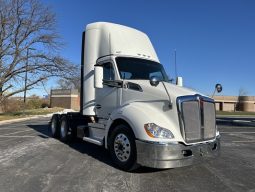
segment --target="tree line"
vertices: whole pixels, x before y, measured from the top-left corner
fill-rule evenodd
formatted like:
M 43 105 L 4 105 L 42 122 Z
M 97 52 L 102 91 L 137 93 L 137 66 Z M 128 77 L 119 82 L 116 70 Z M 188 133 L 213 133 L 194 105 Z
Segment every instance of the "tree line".
M 0 0 L 0 104 L 7 98 L 38 86 L 52 77 L 60 77 L 60 82 L 68 84 L 69 81 L 73 81 L 79 77 L 79 67 L 61 56 L 60 52 L 63 47 L 62 39 L 56 29 L 56 17 L 49 7 L 46 6 L 38 0 Z

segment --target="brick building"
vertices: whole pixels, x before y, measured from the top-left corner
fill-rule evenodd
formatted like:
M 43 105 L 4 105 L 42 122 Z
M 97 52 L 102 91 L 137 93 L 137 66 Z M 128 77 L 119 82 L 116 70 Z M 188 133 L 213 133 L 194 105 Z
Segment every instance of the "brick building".
M 52 91 L 51 89 L 50 102 L 50 106 L 53 107 L 61 107 L 66 109 L 70 109 L 77 110 L 77 112 L 80 108 L 80 98 L 79 93 L 77 89 L 53 89 Z
M 255 112 L 255 96 L 214 96 L 214 97 L 216 104 L 216 110 L 223 111 L 242 111 L 251 112 Z

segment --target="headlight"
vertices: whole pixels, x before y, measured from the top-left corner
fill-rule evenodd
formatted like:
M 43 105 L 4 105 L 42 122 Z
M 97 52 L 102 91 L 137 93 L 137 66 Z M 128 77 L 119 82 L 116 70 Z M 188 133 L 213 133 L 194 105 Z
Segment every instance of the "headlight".
M 146 123 L 148 124 L 144 124 L 144 129 L 145 127 L 146 132 L 150 137 L 157 138 L 166 138 L 170 139 L 174 138 L 174 136 L 170 130 L 163 128 L 153 123 Z

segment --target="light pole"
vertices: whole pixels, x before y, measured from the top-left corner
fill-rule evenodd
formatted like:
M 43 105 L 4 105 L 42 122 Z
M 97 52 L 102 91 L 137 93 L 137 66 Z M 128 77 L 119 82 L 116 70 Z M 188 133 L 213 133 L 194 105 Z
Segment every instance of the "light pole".
M 24 104 L 24 111 L 26 107 L 26 99 L 27 85 L 27 77 L 28 73 L 27 75 L 28 66 L 28 62 L 29 50 L 36 50 L 33 48 L 28 48 L 27 51 L 26 59 L 25 72 L 25 78 L 24 93 L 24 100 L 23 98 Z

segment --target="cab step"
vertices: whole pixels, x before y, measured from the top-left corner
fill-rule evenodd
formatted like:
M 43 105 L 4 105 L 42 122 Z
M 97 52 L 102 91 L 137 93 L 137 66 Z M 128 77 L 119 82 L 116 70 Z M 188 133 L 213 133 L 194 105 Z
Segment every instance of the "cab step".
M 103 140 L 98 139 L 98 138 L 84 137 L 83 136 L 83 140 L 97 145 L 102 146 L 103 144 Z

